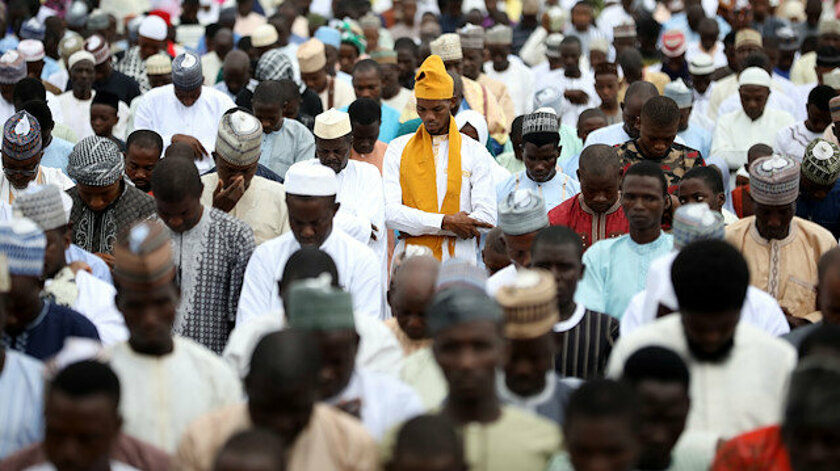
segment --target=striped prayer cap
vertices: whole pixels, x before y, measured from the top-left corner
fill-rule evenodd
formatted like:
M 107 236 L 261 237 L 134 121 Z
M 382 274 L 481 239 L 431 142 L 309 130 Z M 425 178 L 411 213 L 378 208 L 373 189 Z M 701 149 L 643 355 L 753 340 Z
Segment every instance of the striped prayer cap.
M 675 211 L 672 224 L 675 248 L 682 248 L 695 241 L 713 239 L 723 239 L 725 226 L 723 220 L 722 214 L 716 211 L 712 211 L 706 203 L 694 203 L 681 206 Z
M 527 234 L 549 226 L 549 222 L 544 200 L 539 194 L 527 189 L 517 189 L 508 194 L 498 205 L 498 225 L 504 234 L 515 236 Z
M 12 275 L 26 276 L 38 278 L 42 276 L 43 270 L 46 245 L 46 238 L 43 231 L 32 221 L 28 219 L 14 217 L 9 220 L 0 223 L 0 253 L 4 253 L 7 259 L 9 272 Z
M 245 167 L 256 163 L 260 156 L 263 130 L 260 122 L 252 114 L 238 110 L 223 117 L 219 126 L 215 147 L 216 153 L 224 160 L 234 166 Z
M 179 89 L 186 90 L 194 90 L 202 86 L 204 80 L 203 78 L 201 61 L 197 56 L 191 53 L 183 53 L 174 59 L 171 65 L 173 86 Z
M 559 120 L 557 115 L 552 109 L 546 108 L 544 109 L 539 109 L 533 113 L 529 114 L 525 116 L 522 125 L 522 135 L 524 136 L 535 133 L 559 133 Z
M 175 269 L 172 252 L 172 244 L 169 232 L 160 222 L 148 220 L 136 223 L 118 236 L 114 249 L 115 260 L 113 274 L 115 280 L 122 287 L 127 287 L 135 289 L 147 289 L 163 285 L 173 280 L 175 276 Z
M 36 118 L 27 112 L 22 110 L 16 113 L 4 123 L 2 151 L 4 155 L 15 160 L 27 160 L 39 154 L 42 149 L 42 143 L 41 128 Z
M 118 181 L 123 177 L 124 167 L 124 161 L 121 151 L 115 142 L 108 138 L 96 136 L 90 136 L 81 140 L 75 145 L 68 158 L 67 172 L 70 177 L 81 184 L 99 187 L 110 185 Z
M 273 49 L 264 53 L 260 58 L 255 68 L 254 76 L 258 81 L 273 80 L 293 79 L 293 67 L 291 62 L 287 56 L 278 49 Z
M 64 203 L 62 199 L 63 191 L 56 185 L 49 184 L 45 185 L 35 186 L 14 200 L 13 207 L 13 211 L 16 216 L 28 218 L 37 224 L 42 230 L 47 231 L 62 227 L 68 224 L 68 216 L 64 208 Z
M 24 57 L 16 50 L 9 50 L 0 57 L 0 84 L 15 84 L 27 76 L 27 66 Z
M 550 332 L 559 319 L 559 313 L 556 300 L 556 286 L 553 276 L 546 270 L 520 270 L 517 274 L 514 283 L 500 288 L 496 295 L 496 299 L 504 311 L 504 328 L 505 336 L 510 339 L 531 339 L 540 337 Z
M 792 203 L 797 199 L 799 192 L 800 164 L 788 158 L 778 155 L 758 158 L 750 167 L 750 188 L 751 196 L 757 203 L 772 206 L 780 206 Z
M 840 148 L 835 144 L 820 138 L 817 138 L 809 143 L 806 149 L 802 162 L 802 175 L 810 181 L 816 184 L 824 186 L 834 185 L 840 175 Z

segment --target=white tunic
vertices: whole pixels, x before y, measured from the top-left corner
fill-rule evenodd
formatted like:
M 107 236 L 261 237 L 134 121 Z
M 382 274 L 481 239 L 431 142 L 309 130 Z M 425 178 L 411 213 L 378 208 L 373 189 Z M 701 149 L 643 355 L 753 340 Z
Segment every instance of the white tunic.
M 174 453 L 183 432 L 193 420 L 217 408 L 239 402 L 243 399 L 241 384 L 231 368 L 220 358 L 204 347 L 186 338 L 174 337 L 174 349 L 170 354 L 160 357 L 138 354 L 125 342 L 114 345 L 110 351 L 110 364 L 120 380 L 122 392 L 120 411 L 124 421 L 124 432 L 158 447 L 170 454 Z
M 594 144 L 603 144 L 611 146 L 614 146 L 622 144 L 632 139 L 624 129 L 624 123 L 622 121 L 591 132 L 584 143 L 584 148 Z M 674 141 L 676 143 L 686 145 L 680 136 L 677 136 Z
M 96 91 L 92 89 L 90 100 L 80 100 L 74 96 L 72 91 L 67 91 L 59 95 L 48 103 L 50 110 L 56 118 L 54 122 L 62 124 L 73 130 L 78 140 L 94 135 L 90 122 L 90 108 Z M 122 140 L 126 139 L 127 122 L 130 112 L 129 106 L 119 100 L 118 109 L 118 122 L 112 130 L 114 137 Z
M 492 61 L 485 63 L 483 67 L 484 73 L 489 77 L 505 84 L 513 102 L 516 116 L 518 116 L 529 113 L 533 110 L 534 80 L 534 74 L 530 69 L 518 61 L 511 61 L 508 68 L 503 71 L 496 71 L 493 67 Z
M 215 149 L 218 127 L 224 113 L 235 106 L 234 102 L 224 93 L 207 86 L 202 87 L 201 95 L 192 106 L 186 107 L 175 96 L 173 85 L 169 84 L 149 90 L 138 107 L 134 120 L 135 129 L 150 129 L 161 135 L 165 146 L 170 145 L 173 134 L 183 134 L 195 137 L 209 154 Z M 195 163 L 200 173 L 204 173 L 215 165 L 212 158 L 208 155 Z
M 752 145 L 759 143 L 772 145 L 779 130 L 794 123 L 794 118 L 788 113 L 771 108 L 765 108 L 764 113 L 755 121 L 751 120 L 742 109 L 723 115 L 718 119 L 712 141 L 711 154 L 723 158 L 732 173 L 747 162 L 747 152 Z
M 674 311 L 678 311 L 679 307 L 671 280 L 671 267 L 678 253 L 676 251 L 652 261 L 649 266 L 645 290 L 635 295 L 620 321 L 620 334 L 623 336 L 655 320 L 660 304 Z M 741 320 L 754 326 L 774 336 L 782 336 L 790 331 L 789 325 L 783 313 L 775 299 L 767 293 L 750 285 L 741 312 Z
M 580 78 L 566 77 L 564 69 L 555 69 L 547 73 L 544 79 L 536 84 L 535 89 L 537 90 L 536 95 L 539 95 L 539 91 L 550 86 L 558 90 L 561 98 L 566 90 L 579 90 L 585 92 L 588 97 L 587 102 L 582 104 L 574 104 L 567 99 L 563 98 L 560 108 L 556 110 L 561 119 L 561 123 L 576 128 L 579 115 L 586 109 L 600 106 L 601 101 L 594 88 L 594 74 L 582 69 Z M 534 106 L 538 106 L 535 102 Z
M 411 90 L 409 90 L 401 86 L 399 92 L 395 96 L 388 99 L 382 99 L 381 102 L 387 105 L 401 113 L 406 104 L 413 95 Z
M 805 125 L 805 121 L 799 121 L 778 131 L 773 146 L 774 151 L 780 155 L 784 155 L 796 161 L 801 163 L 805 153 L 805 149 L 812 140 L 822 137 L 823 133 L 810 131 Z
M 511 263 L 511 264 L 498 271 L 488 278 L 486 282 L 486 292 L 488 296 L 494 298 L 499 289 L 505 286 L 511 285 L 515 283 L 517 274 L 517 270 L 515 264 Z
M 413 134 L 397 137 L 389 145 L 384 157 L 383 174 L 385 193 L 385 212 L 386 224 L 389 229 L 402 231 L 412 235 L 454 235 L 441 229 L 443 214 L 426 212 L 402 204 L 402 188 L 400 182 L 400 167 L 403 150 Z M 460 201 L 460 210 L 468 213 L 472 218 L 495 225 L 497 216 L 496 195 L 490 170 L 487 150 L 477 142 L 461 134 L 461 157 L 462 179 Z M 436 176 L 436 186 L 438 205 L 442 204 L 446 193 L 448 166 L 448 136 L 433 136 L 434 141 L 439 143 L 435 156 Z M 477 263 L 479 255 L 477 238 L 459 239 L 455 242 L 454 257 L 464 259 L 471 263 Z M 395 253 L 401 253 L 405 244 L 401 241 Z M 448 250 L 443 250 L 444 260 L 449 258 Z
M 292 232 L 287 232 L 281 236 L 265 242 L 256 248 L 248 263 L 244 276 L 236 320 L 237 325 L 282 309 L 278 283 L 289 257 L 302 247 Z M 378 318 L 382 318 L 383 272 L 375 255 L 369 248 L 334 226 L 332 231 L 319 248 L 331 256 L 337 267 L 340 286 L 352 295 L 354 311 Z
M 804 120 L 806 116 L 800 116 L 805 109 L 799 102 L 793 101 L 798 99 L 798 94 L 792 97 L 774 89 L 769 95 L 765 109 L 773 108 L 777 110 L 786 112 L 795 118 Z M 742 104 L 738 93 L 735 93 L 723 100 L 718 109 L 718 119 L 726 114 L 742 108 Z
M 0 178 L 0 201 L 7 204 L 11 205 L 16 197 L 36 185 L 43 185 L 50 184 L 55 185 L 64 190 L 74 187 L 75 183 L 67 177 L 61 169 L 58 169 L 39 166 L 39 172 L 35 179 L 29 182 L 27 188 L 19 190 L 13 187 L 4 174 Z
M 639 349 L 646 346 L 660 346 L 671 349 L 681 356 L 688 366 L 691 378 L 690 393 L 692 404 L 685 430 L 714 433 L 721 438 L 727 439 L 754 429 L 779 422 L 789 376 L 796 364 L 797 358 L 796 352 L 786 341 L 774 337 L 746 323 L 739 323 L 734 333 L 734 346 L 726 359 L 720 363 L 702 362 L 695 359 L 689 351 L 679 314 L 670 314 L 626 336 L 621 336 L 612 351 L 607 367 L 607 377 L 620 378 L 626 360 Z

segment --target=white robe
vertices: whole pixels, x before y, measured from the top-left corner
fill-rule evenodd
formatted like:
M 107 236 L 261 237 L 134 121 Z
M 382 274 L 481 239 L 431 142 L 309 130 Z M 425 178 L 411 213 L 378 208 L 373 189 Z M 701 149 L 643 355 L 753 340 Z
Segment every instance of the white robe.
M 74 132 L 78 140 L 94 135 L 90 122 L 90 108 L 96 91 L 92 89 L 90 100 L 78 100 L 70 90 L 60 94 L 48 103 L 49 107 L 55 117 L 55 122 L 68 127 Z M 127 136 L 126 132 L 128 119 L 130 112 L 129 106 L 119 100 L 118 109 L 118 122 L 112 130 L 113 136 L 124 141 Z
M 679 314 L 670 314 L 626 336 L 621 336 L 612 351 L 607 367 L 607 377 L 620 378 L 626 361 L 638 349 L 648 346 L 660 346 L 671 349 L 681 356 L 688 366 L 691 378 L 690 393 L 692 405 L 685 430 L 714 433 L 720 438 L 728 439 L 740 434 L 760 427 L 779 423 L 789 377 L 797 362 L 797 353 L 786 341 L 772 336 L 746 323 L 739 323 L 734 334 L 734 345 L 726 360 L 719 363 L 701 362 L 695 359 L 689 351 Z
M 396 230 L 413 235 L 454 235 L 441 229 L 443 214 L 427 212 L 402 204 L 402 188 L 400 182 L 400 167 L 403 150 L 413 134 L 397 137 L 388 145 L 383 164 L 383 176 L 385 191 L 385 210 L 386 224 L 389 229 Z M 478 143 L 461 133 L 461 167 L 462 179 L 460 199 L 460 210 L 468 213 L 472 218 L 495 225 L 497 216 L 496 194 L 490 169 L 487 150 Z M 449 142 L 447 137 L 439 145 L 435 156 L 436 178 L 436 186 L 438 205 L 442 204 L 446 193 L 447 183 Z M 454 257 L 463 259 L 475 265 L 478 261 L 478 239 L 456 239 L 454 250 Z M 401 253 L 406 245 L 401 240 L 394 254 Z M 449 258 L 449 253 L 446 249 L 442 251 L 444 260 Z
M 779 130 L 794 123 L 796 119 L 788 113 L 771 108 L 765 108 L 764 113 L 755 121 L 751 120 L 741 108 L 737 110 L 721 116 L 717 121 L 712 141 L 711 155 L 718 156 L 724 159 L 732 174 L 747 162 L 747 152 L 752 145 L 759 143 L 772 145 Z
M 623 121 L 601 128 L 590 133 L 584 143 L 584 148 L 594 144 L 604 144 L 613 147 L 624 143 L 632 139 L 623 128 L 624 122 Z M 677 136 L 674 141 L 676 143 L 686 145 L 680 136 Z
M 780 111 L 786 112 L 792 116 L 797 120 L 804 120 L 807 116 L 803 116 L 805 108 L 800 102 L 793 100 L 798 100 L 798 95 L 785 95 L 782 91 L 774 90 L 769 94 L 765 109 L 773 108 Z M 724 99 L 718 109 L 718 119 L 726 114 L 743 108 L 739 94 L 736 93 Z
M 804 156 L 806 147 L 815 139 L 822 137 L 823 132 L 814 132 L 809 130 L 805 125 L 805 121 L 799 121 L 778 131 L 773 146 L 774 151 L 778 154 L 786 156 L 801 163 Z
M 201 95 L 192 106 L 186 107 L 175 96 L 173 85 L 170 84 L 150 90 L 138 106 L 134 121 L 135 129 L 150 129 L 162 136 L 165 147 L 169 145 L 174 134 L 185 134 L 195 137 L 209 154 L 214 150 L 220 121 L 224 113 L 235 106 L 234 102 L 224 93 L 207 86 L 202 87 Z M 208 155 L 195 162 L 200 173 L 205 173 L 214 166 L 213 158 Z
M 354 311 L 381 319 L 383 315 L 383 272 L 375 255 L 367 246 L 359 242 L 336 227 L 333 227 L 331 233 L 319 248 L 331 256 L 337 267 L 340 286 L 352 295 Z M 248 263 L 244 276 L 236 320 L 237 326 L 260 316 L 264 316 L 282 309 L 278 283 L 289 257 L 302 247 L 292 232 L 288 232 L 281 236 L 265 242 L 256 248 Z
M 532 71 L 518 61 L 511 61 L 508 68 L 502 72 L 494 70 L 492 62 L 485 63 L 483 67 L 484 73 L 489 77 L 505 84 L 513 102 L 516 116 L 518 116 L 529 113 L 533 110 L 533 97 L 535 90 L 534 75 Z
M 588 101 L 583 104 L 574 104 L 563 97 L 561 107 L 556 110 L 561 119 L 561 123 L 576 128 L 579 115 L 587 109 L 600 106 L 601 101 L 594 88 L 594 75 L 586 70 L 581 70 L 581 77 L 575 78 L 565 76 L 565 69 L 557 69 L 548 72 L 542 81 L 538 81 L 535 88 L 537 90 L 535 96 L 539 97 L 539 91 L 550 86 L 556 88 L 562 98 L 565 91 L 570 90 L 580 90 L 586 93 L 588 97 Z M 535 102 L 534 107 L 539 106 Z
M 635 295 L 621 319 L 620 326 L 620 334 L 624 336 L 645 325 L 653 322 L 656 318 L 660 303 L 676 312 L 679 308 L 672 282 L 670 277 L 672 264 L 678 253 L 676 251 L 652 261 L 649 266 L 645 290 Z M 783 313 L 775 299 L 767 293 L 749 285 L 746 298 L 741 310 L 741 320 L 754 326 L 774 336 L 781 336 L 791 331 Z M 697 289 L 704 289 L 700 285 Z
M 107 346 L 127 340 L 129 336 L 122 313 L 118 310 L 115 304 L 116 290 L 112 285 L 83 270 L 79 270 L 74 277 L 77 290 L 77 297 L 71 308 L 87 317 L 94 324 L 99 334 L 100 339 L 103 345 Z M 49 286 L 53 280 L 46 280 L 45 285 Z
M 0 178 L 0 202 L 11 205 L 16 197 L 25 192 L 34 186 L 51 184 L 57 186 L 63 190 L 66 190 L 75 186 L 75 183 L 67 177 L 61 169 L 58 169 L 39 166 L 39 172 L 35 179 L 29 182 L 27 188 L 19 190 L 13 187 L 4 174 Z
M 517 272 L 516 265 L 513 263 L 498 271 L 488 278 L 486 282 L 486 293 L 493 299 L 500 288 L 514 284 L 516 280 Z
M 413 95 L 412 91 L 407 89 L 401 86 L 399 92 L 395 96 L 388 99 L 383 99 L 381 100 L 383 104 L 387 105 L 401 113 L 408 102 Z
M 139 354 L 133 351 L 127 342 L 116 344 L 109 351 L 109 362 L 120 380 L 122 392 L 120 411 L 124 421 L 123 428 L 124 432 L 158 447 L 171 454 L 175 452 L 182 434 L 193 420 L 217 408 L 243 401 L 242 386 L 231 368 L 220 358 L 207 349 L 189 339 L 175 336 L 174 349 L 170 354 L 160 357 Z

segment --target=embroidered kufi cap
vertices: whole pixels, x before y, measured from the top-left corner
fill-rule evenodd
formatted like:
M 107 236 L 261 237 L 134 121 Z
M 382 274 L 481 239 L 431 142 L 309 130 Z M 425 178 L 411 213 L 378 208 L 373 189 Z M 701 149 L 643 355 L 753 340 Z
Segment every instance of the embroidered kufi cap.
M 549 226 L 549 222 L 544 200 L 540 195 L 529 190 L 520 188 L 511 192 L 499 203 L 498 212 L 498 225 L 504 234 L 515 236 L 531 233 Z
M 14 217 L 6 221 L 0 222 L 0 253 L 5 254 L 8 265 L 8 271 L 10 275 L 26 276 L 38 278 L 42 276 L 43 270 L 46 245 L 46 238 L 43 231 L 32 220 Z
M 118 181 L 123 177 L 124 167 L 124 161 L 121 151 L 115 142 L 111 139 L 94 135 L 84 138 L 75 145 L 68 158 L 67 172 L 69 176 L 77 182 L 85 185 L 99 187 L 110 185 Z
M 496 300 L 503 310 L 504 314 L 504 332 L 506 337 L 510 339 L 532 339 L 540 337 L 551 332 L 553 327 L 559 320 L 559 313 L 556 297 L 556 285 L 553 277 L 548 271 L 523 269 L 517 272 L 514 283 L 499 288 L 496 294 Z
M 3 154 L 12 159 L 17 160 L 27 160 L 39 154 L 42 149 L 42 138 L 40 125 L 35 117 L 26 111 L 21 110 L 8 119 L 4 125 L 2 150 Z
M 750 167 L 750 192 L 752 197 L 757 203 L 772 206 L 781 206 L 795 202 L 799 194 L 800 165 L 792 159 L 778 155 L 758 158 Z
M 243 167 L 255 164 L 259 159 L 261 152 L 261 148 L 263 129 L 259 120 L 245 111 L 238 110 L 232 113 L 224 115 L 220 123 L 215 146 L 216 153 L 225 161 L 234 166 Z
M 716 211 L 712 211 L 706 203 L 694 203 L 681 206 L 675 211 L 672 224 L 675 248 L 682 248 L 691 243 L 699 240 L 718 239 L 723 239 L 725 227 L 722 214 Z
M 13 209 L 15 216 L 27 218 L 33 221 L 44 231 L 56 229 L 67 225 L 69 220 L 65 211 L 62 196 L 63 191 L 56 185 L 48 184 L 34 186 L 15 199 L 13 203 Z
M 193 90 L 202 86 L 204 79 L 202 73 L 202 67 L 200 59 L 194 53 L 183 53 L 175 58 L 172 63 L 172 80 L 174 87 L 184 90 Z
M 448 33 L 442 35 L 431 42 L 430 45 L 431 54 L 439 56 L 444 62 L 449 61 L 455 61 L 463 59 L 460 40 L 458 34 L 452 33 Z
M 840 147 L 833 143 L 823 139 L 817 138 L 809 143 L 806 149 L 801 166 L 802 175 L 810 181 L 819 185 L 826 186 L 834 185 L 840 175 Z
M 326 65 L 326 56 L 324 43 L 317 39 L 313 38 L 300 45 L 297 51 L 297 57 L 299 64 L 301 73 L 313 73 L 322 70 Z
M 168 231 L 159 221 L 147 220 L 133 224 L 128 230 L 121 232 L 114 247 L 114 256 L 115 260 L 113 274 L 115 281 L 122 287 L 128 287 L 136 289 L 148 289 L 163 285 L 174 280 L 176 271 L 173 259 L 172 242 Z

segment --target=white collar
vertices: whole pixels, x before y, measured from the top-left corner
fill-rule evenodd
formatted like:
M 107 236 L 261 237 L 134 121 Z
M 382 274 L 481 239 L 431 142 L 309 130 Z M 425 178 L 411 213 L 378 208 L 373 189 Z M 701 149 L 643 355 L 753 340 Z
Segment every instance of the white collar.
M 569 318 L 565 320 L 559 322 L 554 325 L 553 330 L 558 333 L 565 332 L 570 330 L 578 325 L 582 319 L 585 313 L 585 306 L 581 303 L 577 303 L 575 310 Z
M 527 397 L 523 397 L 512 391 L 506 386 L 505 375 L 503 371 L 497 371 L 496 376 L 497 391 L 502 402 L 520 407 L 526 409 L 534 409 L 552 398 L 556 388 L 557 378 L 553 367 L 546 372 L 545 379 L 545 387 L 541 392 L 535 395 Z

